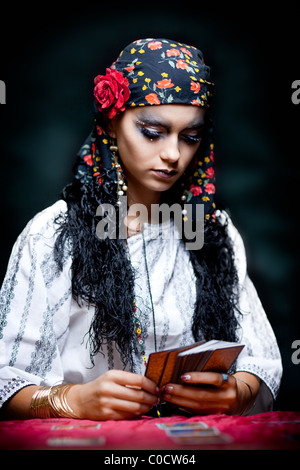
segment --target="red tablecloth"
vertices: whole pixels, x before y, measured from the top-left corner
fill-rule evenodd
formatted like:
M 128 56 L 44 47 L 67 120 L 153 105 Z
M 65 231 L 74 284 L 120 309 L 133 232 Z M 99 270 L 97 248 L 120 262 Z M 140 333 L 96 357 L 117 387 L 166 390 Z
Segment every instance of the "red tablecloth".
M 0 449 L 92 449 L 115 450 L 134 450 L 142 449 L 146 450 L 213 449 L 300 449 L 300 412 L 282 412 L 278 411 L 246 417 L 232 417 L 224 415 L 215 415 L 187 418 L 180 416 L 174 416 L 166 418 L 153 418 L 145 417 L 137 420 L 96 422 L 86 420 L 52 419 L 46 420 L 6 421 L 0 422 Z M 217 439 L 199 437 L 192 443 L 176 443 L 173 437 L 169 436 L 164 429 L 160 429 L 156 424 L 186 422 L 190 423 L 199 421 L 204 423 L 209 427 L 215 427 L 220 433 Z

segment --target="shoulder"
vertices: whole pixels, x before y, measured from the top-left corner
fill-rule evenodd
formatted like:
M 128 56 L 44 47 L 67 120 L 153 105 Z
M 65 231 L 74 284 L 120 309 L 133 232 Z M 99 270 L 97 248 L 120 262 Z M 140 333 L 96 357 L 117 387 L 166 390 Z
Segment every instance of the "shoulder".
M 228 212 L 224 210 L 216 210 L 216 215 L 221 223 L 222 224 L 227 226 L 227 230 L 228 234 L 234 245 L 236 244 L 239 245 L 244 245 L 243 242 L 241 235 L 231 218 Z
M 48 232 L 55 231 L 55 223 L 57 218 L 66 214 L 67 208 L 66 202 L 62 200 L 58 200 L 57 202 L 41 211 L 35 215 L 27 225 L 25 229 L 29 229 L 29 235 L 44 234 Z
M 216 217 L 218 217 L 221 223 L 227 226 L 227 232 L 229 237 L 231 241 L 234 252 L 234 256 L 239 278 L 242 281 L 245 277 L 247 273 L 247 264 L 246 253 L 244 243 L 241 235 L 239 231 L 233 222 L 230 216 L 226 211 L 222 210 L 222 211 L 218 210 L 216 213 Z
M 13 247 L 11 255 L 14 256 L 20 257 L 26 248 L 31 252 L 33 248 L 39 247 L 39 252 L 42 247 L 47 250 L 53 248 L 56 238 L 57 231 L 59 226 L 56 220 L 60 215 L 65 216 L 67 209 L 66 201 L 60 200 L 52 205 L 36 214 L 27 224 L 18 237 Z

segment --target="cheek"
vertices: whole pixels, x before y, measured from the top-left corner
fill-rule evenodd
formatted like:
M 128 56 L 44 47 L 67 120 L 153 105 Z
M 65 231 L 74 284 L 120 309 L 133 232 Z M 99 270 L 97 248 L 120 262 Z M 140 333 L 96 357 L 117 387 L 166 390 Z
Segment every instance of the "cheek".
M 181 167 L 183 171 L 183 173 L 192 162 L 198 150 L 200 145 L 196 147 L 198 148 L 185 148 L 183 152 L 181 154 Z
M 137 151 L 135 143 L 130 139 L 127 139 L 123 138 L 121 139 L 117 139 L 119 152 L 119 155 L 122 161 L 124 166 L 130 165 L 131 161 L 132 161 L 136 159 L 136 155 Z
M 119 154 L 124 166 L 130 169 L 137 169 L 145 167 L 153 158 L 154 153 L 154 149 L 149 146 L 144 140 L 145 139 L 133 138 L 123 139 L 118 142 Z

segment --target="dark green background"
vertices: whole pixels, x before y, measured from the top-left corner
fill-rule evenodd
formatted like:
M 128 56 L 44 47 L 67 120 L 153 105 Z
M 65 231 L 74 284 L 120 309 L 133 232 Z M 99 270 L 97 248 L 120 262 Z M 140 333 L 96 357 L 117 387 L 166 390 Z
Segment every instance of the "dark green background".
M 1 168 L 1 228 L 0 277 L 4 276 L 11 247 L 20 231 L 32 216 L 58 199 L 63 186 L 69 181 L 75 154 L 91 128 L 93 116 L 92 98 L 93 78 L 113 62 L 123 47 L 133 40 L 145 37 L 165 37 L 197 46 L 204 51 L 207 63 L 211 65 L 216 86 L 215 104 L 218 198 L 229 209 L 234 222 L 243 236 L 247 251 L 249 269 L 278 340 L 284 362 L 284 377 L 276 408 L 299 410 L 300 366 L 292 363 L 292 342 L 300 337 L 297 283 L 299 278 L 298 223 L 298 134 L 300 108 L 291 103 L 291 82 L 300 78 L 296 12 L 286 3 L 284 13 L 264 8 L 249 2 L 247 6 L 220 10 L 218 6 L 205 10 L 193 3 L 148 3 L 125 7 L 122 3 L 110 8 L 104 4 L 92 7 L 74 6 L 66 10 L 44 5 L 41 9 L 15 6 L 17 11 L 7 11 L 2 20 L 9 27 L 1 31 L 1 58 L 0 79 L 6 81 L 8 103 L 0 108 Z

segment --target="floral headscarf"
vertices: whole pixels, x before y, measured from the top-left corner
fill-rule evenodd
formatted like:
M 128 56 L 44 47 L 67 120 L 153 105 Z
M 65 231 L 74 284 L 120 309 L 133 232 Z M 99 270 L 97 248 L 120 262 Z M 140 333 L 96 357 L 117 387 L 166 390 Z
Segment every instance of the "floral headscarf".
M 101 186 L 115 179 L 114 160 L 109 148 L 110 144 L 110 139 L 103 129 L 103 117 L 109 120 L 130 107 L 159 105 L 164 104 L 186 104 L 208 108 L 210 104 L 212 84 L 210 80 L 210 68 L 205 65 L 202 53 L 194 47 L 171 40 L 150 38 L 135 41 L 127 46 L 120 54 L 116 61 L 107 69 L 105 75 L 98 75 L 94 81 L 94 92 L 96 111 L 95 128 L 79 152 L 79 161 L 77 165 L 76 176 L 82 183 L 89 184 L 94 177 Z M 213 199 L 215 191 L 214 170 L 213 164 L 214 160 L 213 145 L 211 137 L 212 129 L 208 125 L 207 132 L 195 159 L 193 171 L 186 192 L 186 203 L 204 204 L 205 215 L 206 219 L 210 218 L 214 211 L 215 206 Z

